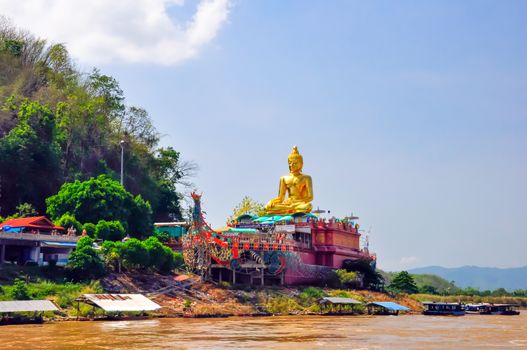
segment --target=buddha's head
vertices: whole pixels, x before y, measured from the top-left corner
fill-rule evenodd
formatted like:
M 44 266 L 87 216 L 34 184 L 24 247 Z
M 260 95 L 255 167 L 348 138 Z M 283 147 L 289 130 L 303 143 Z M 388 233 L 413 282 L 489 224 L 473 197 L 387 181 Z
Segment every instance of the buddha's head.
M 291 173 L 300 173 L 302 169 L 303 165 L 303 158 L 298 151 L 297 147 L 295 146 L 294 146 L 292 151 L 288 157 L 288 159 L 289 169 Z

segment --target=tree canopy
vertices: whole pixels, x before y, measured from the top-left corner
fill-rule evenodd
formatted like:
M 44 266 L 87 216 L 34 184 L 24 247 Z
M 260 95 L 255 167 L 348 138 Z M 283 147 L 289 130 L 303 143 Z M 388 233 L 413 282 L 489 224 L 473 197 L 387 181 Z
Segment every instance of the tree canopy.
M 135 208 L 145 208 L 149 202 L 154 220 L 181 219 L 180 196 L 179 192 L 197 168 L 194 164 L 182 161 L 179 152 L 170 147 L 159 147 L 160 135 L 147 111 L 139 107 L 126 105 L 124 94 L 117 80 L 95 69 L 87 74 L 76 69 L 64 44 L 49 44 L 44 40 L 16 28 L 0 16 L 0 216 L 7 216 L 16 213 L 16 207 L 23 203 L 30 203 L 38 213 L 46 213 L 45 199 L 56 194 L 63 184 L 81 182 L 103 175 L 118 180 L 120 171 L 121 140 L 125 141 L 124 146 L 124 186 L 137 200 Z M 85 221 L 96 224 L 102 217 Z M 124 220 L 131 226 L 130 217 Z M 71 212 L 80 222 L 84 221 Z M 141 218 L 136 212 L 133 218 Z
M 58 193 L 46 199 L 47 207 L 47 212 L 53 219 L 57 219 L 66 214 L 70 214 L 83 224 L 88 223 L 98 224 L 100 220 L 111 221 L 119 221 L 126 231 L 137 237 L 146 236 L 152 233 L 152 216 L 150 204 L 142 199 L 140 195 L 134 196 L 123 188 L 120 183 L 105 175 L 101 175 L 96 178 L 92 178 L 86 181 L 78 181 L 63 184 Z
M 401 271 L 400 273 L 396 274 L 394 278 L 391 282 L 388 288 L 393 291 L 398 292 L 402 292 L 410 294 L 414 294 L 418 292 L 418 289 L 412 276 L 406 271 Z
M 229 219 L 234 220 L 238 217 L 244 214 L 256 215 L 261 216 L 265 214 L 264 209 L 264 204 L 260 203 L 248 196 L 244 196 L 239 204 L 233 209 L 233 213 Z

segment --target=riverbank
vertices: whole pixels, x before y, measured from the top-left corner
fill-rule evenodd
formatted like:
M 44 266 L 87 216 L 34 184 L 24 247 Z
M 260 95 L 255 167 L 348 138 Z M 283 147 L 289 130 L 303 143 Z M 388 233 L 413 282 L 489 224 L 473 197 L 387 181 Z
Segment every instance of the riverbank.
M 85 293 L 138 293 L 143 294 L 163 307 L 159 311 L 149 312 L 147 317 L 214 317 L 280 315 L 316 315 L 322 312 L 319 301 L 323 297 L 348 297 L 359 301 L 363 304 L 353 307 L 353 314 L 363 314 L 367 312 L 365 304 L 372 301 L 392 301 L 410 308 L 412 313 L 420 313 L 422 309 L 421 301 L 434 301 L 476 303 L 481 302 L 504 303 L 512 303 L 523 307 L 527 307 L 527 298 L 490 298 L 459 296 L 444 296 L 417 294 L 411 295 L 402 294 L 393 296 L 388 294 L 364 290 L 352 290 L 298 286 L 293 287 L 273 286 L 260 287 L 240 286 L 232 286 L 227 283 L 202 283 L 198 276 L 189 276 L 183 283 L 177 274 L 164 275 L 153 273 L 137 273 L 109 274 L 105 278 L 87 283 L 74 283 L 64 282 L 59 272 L 48 277 L 32 267 L 26 268 L 9 267 L 8 269 L 2 268 L 0 282 L 0 300 L 12 300 L 14 286 L 12 283 L 15 277 L 24 277 L 28 295 L 32 299 L 50 299 L 61 308 L 61 313 L 44 313 L 45 319 L 53 321 L 84 320 L 96 319 L 108 316 L 129 319 L 146 316 L 140 313 L 132 313 L 125 316 L 114 314 L 106 315 L 101 311 L 84 304 L 77 310 L 76 298 Z M 344 313 L 352 311 L 350 307 L 343 307 Z

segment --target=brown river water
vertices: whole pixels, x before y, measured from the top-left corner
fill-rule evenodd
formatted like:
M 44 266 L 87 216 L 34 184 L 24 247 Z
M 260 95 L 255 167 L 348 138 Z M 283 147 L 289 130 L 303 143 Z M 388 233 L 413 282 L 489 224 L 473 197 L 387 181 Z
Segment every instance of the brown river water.
M 324 316 L 199 319 L 157 319 L 129 321 L 64 322 L 34 325 L 0 326 L 0 349 L 217 349 L 285 349 L 289 350 L 304 349 L 527 349 L 527 313 L 524 309 L 520 316 L 469 315 L 461 317 L 445 317 L 414 315 L 388 316 L 342 316 L 338 317 Z

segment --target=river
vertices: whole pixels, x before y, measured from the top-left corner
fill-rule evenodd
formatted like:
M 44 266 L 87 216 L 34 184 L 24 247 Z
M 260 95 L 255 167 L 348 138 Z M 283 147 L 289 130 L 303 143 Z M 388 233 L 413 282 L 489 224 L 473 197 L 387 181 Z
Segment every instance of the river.
M 520 316 L 467 315 L 462 317 L 445 317 L 414 315 L 386 316 L 343 316 L 339 317 L 323 316 L 194 319 L 157 319 L 129 321 L 64 322 L 33 325 L 0 326 L 0 349 L 147 349 L 238 349 L 242 348 L 263 349 L 479 349 L 527 349 L 527 314 L 525 309 Z

